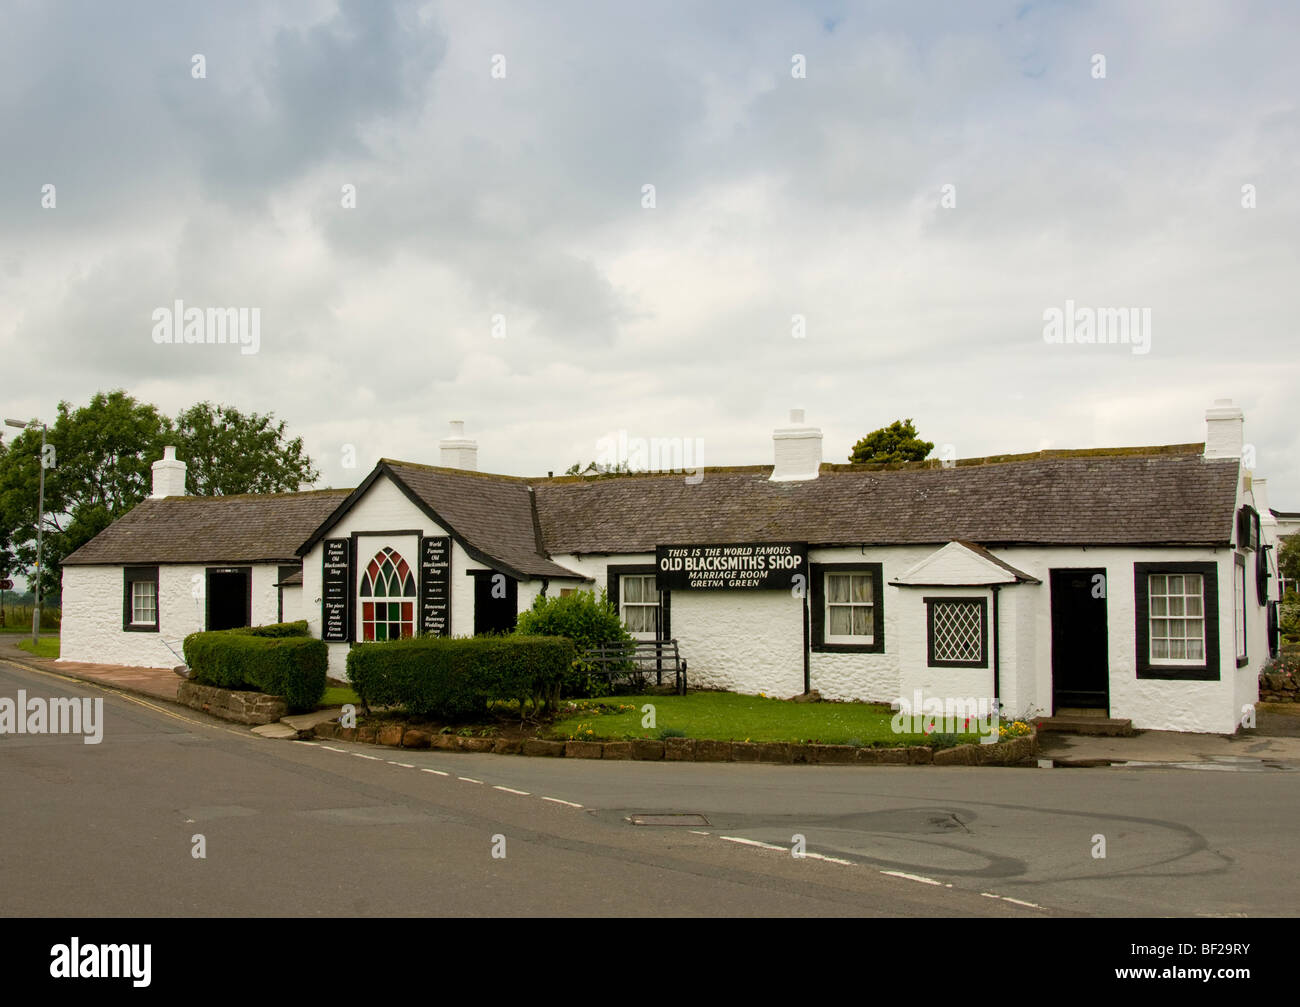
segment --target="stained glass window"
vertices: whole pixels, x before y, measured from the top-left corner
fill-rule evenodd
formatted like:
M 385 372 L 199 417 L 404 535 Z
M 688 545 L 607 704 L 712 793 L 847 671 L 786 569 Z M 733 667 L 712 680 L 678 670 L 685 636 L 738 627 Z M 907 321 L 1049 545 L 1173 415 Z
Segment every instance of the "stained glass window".
M 417 590 L 413 572 L 403 557 L 393 549 L 385 547 L 372 558 L 362 575 L 359 588 L 362 616 L 362 639 L 366 641 L 392 640 L 412 636 L 414 632 L 414 609 Z

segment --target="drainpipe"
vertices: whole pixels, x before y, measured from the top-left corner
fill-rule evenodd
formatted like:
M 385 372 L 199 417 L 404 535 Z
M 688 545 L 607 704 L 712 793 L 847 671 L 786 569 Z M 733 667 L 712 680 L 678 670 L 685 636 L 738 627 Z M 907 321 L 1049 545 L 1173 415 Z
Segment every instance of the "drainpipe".
M 993 678 L 994 700 L 1000 699 L 1000 653 L 999 630 L 999 613 L 998 598 L 1000 585 L 994 584 L 992 588 L 992 612 L 993 630 L 992 634 L 993 656 Z
M 810 611 L 807 589 L 803 593 L 803 659 L 804 693 L 806 695 L 811 692 L 810 675 Z

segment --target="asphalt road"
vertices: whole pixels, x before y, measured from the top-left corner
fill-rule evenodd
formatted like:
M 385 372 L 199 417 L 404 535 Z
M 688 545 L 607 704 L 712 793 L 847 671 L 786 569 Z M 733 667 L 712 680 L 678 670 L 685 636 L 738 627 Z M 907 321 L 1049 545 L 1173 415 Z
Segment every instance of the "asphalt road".
M 0 911 L 9 916 L 301 916 L 806 915 L 811 916 L 1294 915 L 1300 905 L 1300 881 L 1289 868 L 1300 833 L 1300 772 L 1256 766 L 1249 771 L 832 767 L 625 763 L 388 750 L 372 746 L 263 740 L 225 722 L 0 662 L 0 696 L 105 696 L 103 742 L 86 746 L 79 736 L 0 735 Z M 689 825 L 635 825 L 626 819 L 635 814 L 701 815 Z M 790 854 L 795 835 L 804 836 L 808 858 Z M 200 834 L 206 857 L 191 855 Z

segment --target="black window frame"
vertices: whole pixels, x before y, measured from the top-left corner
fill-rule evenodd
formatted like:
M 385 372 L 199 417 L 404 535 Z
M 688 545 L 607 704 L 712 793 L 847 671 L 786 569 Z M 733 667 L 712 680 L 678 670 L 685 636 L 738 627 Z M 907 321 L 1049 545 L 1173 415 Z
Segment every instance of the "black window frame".
M 606 569 L 606 595 L 622 624 L 621 597 L 621 577 L 625 575 L 654 575 L 658 586 L 658 570 L 654 563 L 645 564 L 607 564 Z M 658 640 L 671 640 L 671 590 L 659 585 L 659 625 Z
M 949 668 L 987 669 L 989 665 L 988 596 L 929 596 L 923 598 L 926 608 L 927 667 Z M 934 614 L 937 607 L 947 603 L 978 604 L 980 608 L 980 619 L 981 643 L 980 658 L 978 662 L 939 660 L 935 658 L 934 647 Z
M 1218 576 L 1218 564 L 1211 561 L 1156 562 L 1134 562 L 1135 660 L 1135 677 L 1142 680 L 1220 681 L 1220 622 Z M 1152 574 L 1201 574 L 1203 586 L 1202 613 L 1205 631 L 1205 662 L 1201 665 L 1173 665 L 1153 664 L 1150 658 L 1149 578 Z
M 161 621 L 161 599 L 159 587 L 159 565 L 148 566 L 123 566 L 123 623 L 122 628 L 124 632 L 159 632 Z M 151 624 L 138 624 L 132 622 L 132 585 L 137 582 L 151 582 L 155 589 L 155 621 Z
M 811 608 L 810 617 L 811 640 L 810 647 L 813 652 L 826 653 L 883 653 L 885 649 L 884 599 L 883 584 L 883 563 L 825 562 L 809 564 Z M 873 610 L 873 637 L 871 644 L 854 644 L 838 642 L 826 643 L 827 603 L 824 576 L 828 573 L 856 573 L 869 574 L 872 578 Z

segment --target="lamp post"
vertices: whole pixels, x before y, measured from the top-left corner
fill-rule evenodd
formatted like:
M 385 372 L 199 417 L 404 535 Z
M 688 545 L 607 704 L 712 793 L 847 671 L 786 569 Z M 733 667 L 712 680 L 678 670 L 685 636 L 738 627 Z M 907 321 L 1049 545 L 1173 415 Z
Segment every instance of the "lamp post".
M 46 424 L 36 420 L 26 422 L 7 418 L 4 422 L 8 426 L 20 429 L 39 424 L 42 433 L 41 448 L 39 456 L 39 482 L 37 536 L 37 555 L 36 574 L 34 584 L 34 604 L 32 630 L 33 646 L 39 642 L 41 607 L 41 577 L 43 573 L 43 510 L 46 432 Z

